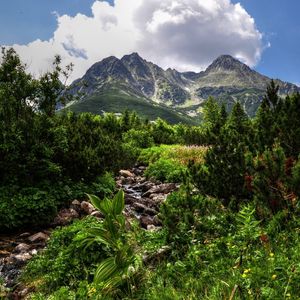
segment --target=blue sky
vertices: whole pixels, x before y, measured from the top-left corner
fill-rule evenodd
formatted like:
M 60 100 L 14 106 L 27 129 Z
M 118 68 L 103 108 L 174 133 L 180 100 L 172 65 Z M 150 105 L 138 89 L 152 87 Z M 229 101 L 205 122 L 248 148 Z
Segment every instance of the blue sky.
M 255 67 L 256 70 L 270 77 L 277 78 L 300 84 L 300 20 L 299 16 L 300 8 L 300 0 L 294 0 L 281 1 L 277 0 L 246 0 L 236 1 L 232 0 L 232 3 L 240 3 L 249 15 L 254 19 L 256 27 L 263 36 L 263 48 L 269 43 L 272 45 L 263 50 L 260 59 Z M 92 12 L 91 7 L 95 0 L 11 0 L 9 1 L 3 0 L 0 15 L 0 45 L 12 45 L 14 44 L 25 45 L 38 39 L 45 41 L 50 39 L 58 26 L 57 22 L 57 18 L 53 12 L 57 12 L 60 16 L 65 14 L 71 17 L 75 17 L 78 12 L 92 18 Z M 160 60 L 164 67 L 168 64 L 168 60 Z M 170 61 L 171 66 L 176 66 L 176 62 Z M 189 2 L 189 0 L 180 0 L 184 2 Z M 152 45 L 145 45 L 143 49 Z M 84 48 L 84 42 L 80 47 Z M 188 48 L 181 50 L 186 52 Z M 187 66 L 191 63 L 187 60 Z M 150 59 L 154 56 L 149 54 Z M 130 0 L 119 0 L 125 2 Z M 174 57 L 180 55 L 175 53 Z M 207 49 L 208 52 L 214 49 Z M 148 3 L 153 0 L 147 0 Z M 69 42 L 73 45 L 73 41 Z M 127 48 L 123 50 L 126 52 Z

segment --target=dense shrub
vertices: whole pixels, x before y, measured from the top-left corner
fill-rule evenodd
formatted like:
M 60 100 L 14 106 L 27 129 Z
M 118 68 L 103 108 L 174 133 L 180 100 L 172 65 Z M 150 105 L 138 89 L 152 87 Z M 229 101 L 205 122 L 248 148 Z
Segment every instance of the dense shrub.
M 79 287 L 80 281 L 91 282 L 94 273 L 96 269 L 96 264 L 103 259 L 107 257 L 108 253 L 106 253 L 105 249 L 98 244 L 94 243 L 86 247 L 80 247 L 80 243 L 76 240 L 80 237 L 80 233 L 94 227 L 100 223 L 96 218 L 90 217 L 83 220 L 76 221 L 70 226 L 55 230 L 52 234 L 46 250 L 29 262 L 25 272 L 22 276 L 24 281 L 30 284 L 36 280 L 40 281 L 39 289 L 45 293 L 59 290 L 61 287 L 68 286 L 68 288 L 76 291 Z
M 153 146 L 154 144 L 154 140 L 149 131 L 148 130 L 144 130 L 130 129 L 129 131 L 123 134 L 123 141 L 126 143 L 130 144 L 134 147 L 139 148 L 148 148 Z
M 14 228 L 18 228 L 23 226 L 40 225 L 46 224 L 52 221 L 57 211 L 57 205 L 55 197 L 47 192 L 47 191 L 36 188 L 23 188 L 17 191 L 15 191 L 13 187 L 9 187 L 5 186 L 0 189 L 0 231 Z
M 70 180 L 50 185 L 49 182 L 42 182 L 39 187 L 23 188 L 19 188 L 16 186 L 5 186 L 0 188 L 0 215 L 2 216 L 0 219 L 0 231 L 7 231 L 13 229 L 36 226 L 47 225 L 53 221 L 58 209 L 69 204 L 74 199 L 79 199 L 84 197 L 87 192 L 99 195 L 100 197 L 109 196 L 114 192 L 115 186 L 115 181 L 111 174 L 107 173 L 102 176 L 98 177 L 94 182 L 87 184 L 83 182 L 75 183 Z
M 146 170 L 144 175 L 148 178 L 153 178 L 163 182 L 181 182 L 182 180 L 183 172 L 187 169 L 181 165 L 180 164 L 169 159 L 160 158 L 160 159 L 155 162 L 150 164 Z

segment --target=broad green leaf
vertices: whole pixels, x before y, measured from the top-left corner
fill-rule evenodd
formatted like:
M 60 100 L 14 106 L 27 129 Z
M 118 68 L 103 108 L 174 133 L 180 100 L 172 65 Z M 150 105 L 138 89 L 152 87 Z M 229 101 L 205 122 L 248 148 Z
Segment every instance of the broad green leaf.
M 88 197 L 90 201 L 93 205 L 96 208 L 101 211 L 101 205 L 100 207 L 101 200 L 95 195 L 86 194 Z
M 102 283 L 109 279 L 110 278 L 117 272 L 118 268 L 118 267 L 115 262 L 115 258 L 114 257 L 110 257 L 106 259 L 98 266 L 98 267 L 95 274 L 94 281 L 94 282 L 98 283 Z
M 100 211 L 105 215 L 112 214 L 112 201 L 106 198 L 104 198 L 100 203 Z
M 121 214 L 125 206 L 124 193 L 124 191 L 123 190 L 119 190 L 119 191 L 114 197 L 112 201 L 112 208 L 114 215 L 118 215 Z

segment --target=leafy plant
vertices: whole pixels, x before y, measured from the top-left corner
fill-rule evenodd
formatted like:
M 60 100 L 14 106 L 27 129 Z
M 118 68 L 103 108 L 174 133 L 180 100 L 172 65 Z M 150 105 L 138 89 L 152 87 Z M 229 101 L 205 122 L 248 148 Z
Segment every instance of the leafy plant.
M 82 239 L 81 244 L 89 245 L 92 241 L 107 246 L 112 255 L 100 263 L 95 273 L 94 282 L 99 289 L 104 293 L 115 293 L 118 287 L 126 282 L 128 282 L 132 276 L 136 274 L 141 260 L 139 256 L 135 252 L 133 247 L 126 237 L 126 229 L 125 218 L 122 213 L 125 206 L 124 197 L 124 193 L 121 189 L 114 197 L 112 200 L 105 198 L 101 200 L 96 196 L 92 195 L 88 195 L 89 199 L 97 209 L 103 213 L 105 218 L 100 227 L 96 227 L 88 230 L 88 236 Z

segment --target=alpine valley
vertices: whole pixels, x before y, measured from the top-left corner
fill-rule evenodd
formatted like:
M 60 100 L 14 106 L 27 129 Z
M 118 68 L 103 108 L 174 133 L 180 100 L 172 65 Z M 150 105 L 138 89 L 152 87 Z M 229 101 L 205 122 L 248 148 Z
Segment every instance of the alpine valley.
M 146 61 L 135 52 L 120 59 L 113 56 L 106 58 L 90 67 L 83 77 L 73 82 L 70 88 L 72 93 L 80 95 L 76 100 L 67 104 L 66 109 L 76 112 L 91 112 L 97 114 L 108 112 L 121 113 L 127 109 L 135 111 L 139 114 L 151 120 L 160 117 L 172 123 L 196 123 L 201 115 L 202 107 L 205 101 L 209 96 L 213 96 L 220 103 L 224 103 L 228 111 L 238 100 L 249 116 L 254 116 L 263 98 L 267 85 L 271 79 L 253 70 L 238 60 L 229 55 L 222 55 L 212 62 L 206 70 L 198 73 L 192 72 L 179 72 L 174 69 L 165 70 L 153 63 Z M 277 79 L 275 81 L 279 86 L 279 96 L 300 92 L 300 87 Z

